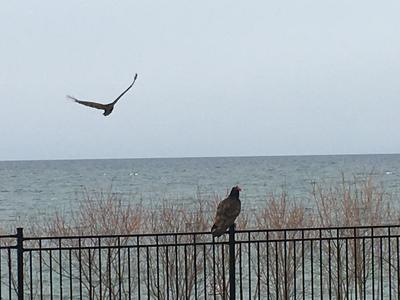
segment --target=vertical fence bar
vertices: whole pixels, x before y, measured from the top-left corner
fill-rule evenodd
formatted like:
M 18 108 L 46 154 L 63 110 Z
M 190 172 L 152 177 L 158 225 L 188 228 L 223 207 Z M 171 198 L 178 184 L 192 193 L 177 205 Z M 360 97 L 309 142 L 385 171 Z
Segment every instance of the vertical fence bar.
M 82 278 L 82 257 L 81 248 L 82 250 L 81 238 L 78 239 L 78 243 L 79 249 L 78 248 L 79 264 L 79 292 L 80 298 L 78 299 L 83 299 L 83 295 Z
M 278 247 L 278 243 L 279 242 L 275 241 L 275 270 L 276 274 L 275 279 L 276 299 L 279 299 L 279 267 L 278 262 L 279 264 Z
M 357 261 L 358 263 L 357 255 L 358 257 L 357 248 L 357 230 L 355 226 L 353 229 L 354 247 L 354 277 L 355 299 L 358 299 L 358 283 L 357 279 L 358 273 L 358 268 Z
M 243 274 L 242 270 L 243 266 L 242 261 L 242 245 L 240 242 L 239 247 L 239 289 L 240 299 L 243 299 Z
M 235 282 L 235 226 L 234 224 L 229 227 L 229 287 L 230 285 L 229 296 L 230 300 L 232 300 L 236 299 Z
M 102 261 L 101 250 L 102 252 L 101 245 L 101 239 L 99 236 L 98 241 L 98 253 L 99 251 L 98 258 L 98 262 L 99 266 L 98 270 L 99 286 L 99 296 L 102 297 L 103 297 L 102 292 Z
M 363 282 L 362 284 L 363 288 L 362 292 L 363 293 L 359 292 L 364 295 L 359 295 L 363 297 L 363 299 L 366 299 L 366 280 L 367 278 L 365 260 L 366 262 L 365 239 L 362 239 L 362 269 L 363 273 L 362 278 Z
M 221 251 L 222 273 L 222 295 L 223 299 L 226 299 L 227 291 L 225 270 L 226 269 L 225 260 L 225 244 L 222 244 L 221 247 Z M 229 264 L 229 261 L 228 262 Z
M 340 233 L 339 229 L 336 230 L 337 244 L 337 297 L 338 299 L 342 299 L 341 294 L 341 271 L 340 266 L 341 268 L 340 250 Z
M 384 299 L 383 281 L 383 240 L 381 236 L 379 239 L 379 245 L 380 255 L 379 259 L 380 267 L 380 285 L 381 299 Z
M 323 267 L 322 259 L 323 255 L 322 254 L 322 229 L 319 229 L 319 260 L 320 284 L 320 296 L 321 300 L 323 300 L 323 280 L 323 272 L 322 265 Z
M 178 255 L 178 243 L 177 236 L 175 233 L 174 237 L 174 241 L 175 245 L 174 244 L 175 256 L 175 276 L 176 294 L 176 299 L 179 299 L 179 271 L 178 264 L 179 266 Z M 214 292 L 215 290 L 215 272 L 214 274 Z M 214 272 L 215 270 L 215 259 L 214 261 Z
M 57 240 L 59 241 L 58 245 L 59 249 L 59 282 L 59 286 L 60 300 L 64 299 L 63 298 L 63 292 L 62 273 L 62 256 L 61 245 L 61 239 Z
M 301 232 L 301 242 L 302 252 L 301 250 L 302 258 L 302 297 L 303 295 L 302 299 L 305 300 L 306 293 L 305 286 L 305 255 L 304 238 L 304 229 L 302 229 Z
M 251 242 L 250 244 L 251 238 L 251 234 L 252 233 L 248 232 L 247 240 L 248 240 L 248 259 L 248 292 L 248 298 L 251 299 Z
M 2 283 L 1 285 L 2 279 L 2 258 L 1 258 L 2 256 L 0 251 L 0 299 L 2 299 Z
M 350 290 L 349 281 L 349 266 L 348 247 L 349 241 L 347 238 L 345 241 L 345 257 L 346 273 L 346 295 L 348 300 L 349 298 L 349 288 Z
M 390 227 L 388 227 L 388 270 L 389 288 L 389 300 L 393 299 L 392 298 L 392 275 L 391 270 L 392 266 L 391 261 L 392 261 L 391 248 L 391 234 Z
M 118 237 L 117 240 L 117 250 L 118 268 L 118 299 L 121 300 L 122 298 L 122 283 L 121 266 L 121 246 L 120 237 Z
M 293 241 L 293 287 L 294 299 L 298 298 L 297 297 L 296 292 L 297 294 L 296 286 L 297 282 L 295 281 L 297 280 L 296 275 L 296 263 L 297 265 L 296 256 L 296 243 L 297 242 Z M 303 292 L 304 294 L 304 291 Z
M 261 284 L 260 279 L 261 281 L 260 268 L 260 242 L 258 242 L 256 243 L 257 249 L 256 247 L 257 257 L 257 290 L 256 288 L 258 295 L 258 299 L 261 299 Z
M 150 299 L 150 294 L 151 288 L 150 283 L 151 285 L 150 278 L 150 267 L 149 252 L 149 248 L 150 247 L 146 246 L 146 254 L 147 270 L 147 299 Z
M 128 294 L 129 300 L 131 299 L 132 292 L 131 289 L 131 257 L 130 252 L 131 248 L 128 247 L 127 250 L 127 254 L 128 276 Z
M 284 299 L 288 299 L 288 282 L 287 265 L 287 242 L 288 244 L 287 237 L 287 232 L 288 231 L 284 230 Z
M 52 262 L 52 250 L 49 250 L 49 285 L 50 299 L 53 300 L 53 280 L 52 269 L 53 271 Z
M 159 250 L 159 237 L 160 236 L 156 235 L 156 260 L 157 278 L 157 296 L 160 300 L 160 267 Z
M 40 290 L 40 299 L 42 300 L 43 298 L 43 282 L 42 261 L 42 249 L 41 251 L 42 245 L 42 241 L 40 238 L 39 243 L 39 270 Z
M 140 268 L 140 244 L 139 246 L 140 240 L 138 235 L 136 239 L 137 249 L 137 278 L 138 282 L 137 289 L 137 295 L 138 299 L 141 299 L 141 285 Z
M 213 237 L 212 240 L 213 241 L 212 246 L 212 261 L 213 279 L 213 299 L 215 300 L 217 299 L 216 290 L 216 265 L 215 248 L 215 237 Z
M 170 291 L 169 280 L 170 282 L 169 275 L 170 270 L 169 255 L 169 249 L 167 245 L 166 247 L 165 254 L 166 254 L 165 258 L 165 262 L 166 268 L 165 266 L 166 282 L 166 296 L 167 300 L 169 300 Z
M 195 299 L 198 299 L 197 281 L 197 257 L 196 240 L 196 234 L 194 234 L 193 237 L 193 263 L 194 271 L 194 293 Z
M 206 246 L 207 245 L 203 244 L 203 265 L 204 263 L 203 273 L 204 281 L 203 279 L 204 291 L 204 299 L 206 300 L 207 298 L 207 270 L 206 259 L 207 261 L 206 252 Z
M 372 297 L 374 300 L 375 296 L 375 268 L 374 259 L 375 261 L 374 252 L 374 229 L 372 226 L 371 231 L 371 250 L 372 254 L 371 254 L 372 272 Z
M 311 299 L 314 299 L 314 256 L 313 252 L 314 250 L 313 241 L 311 238 L 310 243 L 310 259 L 311 277 Z
M 329 299 L 332 299 L 332 268 L 331 251 L 331 241 L 332 240 L 328 239 L 328 285 L 329 289 L 328 291 Z
M 114 298 L 113 297 L 112 292 L 112 281 L 111 264 L 111 248 L 108 248 L 107 259 L 108 282 L 109 298 L 110 299 Z
M 24 279 L 23 260 L 23 254 L 24 250 L 23 245 L 23 228 L 17 228 L 17 266 L 18 286 L 18 300 L 23 300 L 24 298 Z
M 400 252 L 399 241 L 399 237 L 397 237 L 396 240 L 397 264 L 397 293 L 399 294 L 398 299 L 400 299 Z
M 29 266 L 30 282 L 30 299 L 33 300 L 33 277 L 32 279 L 33 274 L 32 257 L 32 251 L 29 251 Z M 1 296 L 0 294 L 0 298 L 1 300 Z
M 270 289 L 269 272 L 269 263 L 270 265 L 269 258 L 269 231 L 267 231 L 266 234 L 266 241 L 267 239 L 266 246 L 266 262 L 267 262 L 266 266 L 267 274 L 268 274 L 267 279 L 267 299 L 269 300 L 270 298 Z
M 12 299 L 12 265 L 11 252 L 11 248 L 9 248 L 7 249 L 8 255 L 8 271 L 9 269 L 8 277 L 9 295 L 9 299 Z
M 400 252 L 399 241 L 399 237 L 397 237 L 396 240 L 397 264 L 397 289 L 398 295 L 399 293 L 398 299 L 400 299 Z
M 185 295 L 186 299 L 189 299 L 189 293 L 188 288 L 189 290 L 188 283 L 188 266 L 187 249 L 187 245 L 184 245 L 184 274 L 185 280 L 184 284 L 185 288 Z

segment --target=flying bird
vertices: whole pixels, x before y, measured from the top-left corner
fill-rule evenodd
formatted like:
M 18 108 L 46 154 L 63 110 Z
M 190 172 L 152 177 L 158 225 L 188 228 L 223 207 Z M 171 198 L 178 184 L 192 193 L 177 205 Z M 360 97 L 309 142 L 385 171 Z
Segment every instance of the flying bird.
M 137 78 L 137 74 L 135 74 L 133 82 L 131 83 L 129 87 L 125 90 L 112 102 L 107 104 L 103 104 L 95 102 L 87 101 L 83 101 L 76 98 L 68 95 L 67 98 L 71 99 L 77 103 L 94 108 L 104 110 L 103 116 L 108 116 L 113 111 L 114 107 L 114 106 L 118 101 L 134 84 Z
M 218 205 L 216 214 L 214 224 L 211 229 L 211 232 L 214 237 L 218 237 L 225 233 L 228 228 L 233 225 L 235 220 L 239 214 L 241 210 L 241 202 L 239 198 L 239 193 L 241 190 L 238 186 L 232 187 L 232 189 L 228 197 L 221 201 Z

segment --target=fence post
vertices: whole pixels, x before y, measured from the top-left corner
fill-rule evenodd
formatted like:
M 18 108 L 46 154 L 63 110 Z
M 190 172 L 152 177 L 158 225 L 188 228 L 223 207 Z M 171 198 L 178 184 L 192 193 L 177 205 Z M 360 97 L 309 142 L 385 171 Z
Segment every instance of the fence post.
M 23 275 L 24 277 L 23 262 L 23 254 L 24 250 L 23 245 L 23 228 L 17 228 L 17 284 L 18 296 L 18 300 L 23 300 L 24 298 L 24 280 Z
M 229 288 L 230 294 L 230 300 L 235 300 L 236 298 L 235 285 L 236 284 L 235 279 L 235 224 L 234 224 L 229 227 L 229 284 L 230 290 Z

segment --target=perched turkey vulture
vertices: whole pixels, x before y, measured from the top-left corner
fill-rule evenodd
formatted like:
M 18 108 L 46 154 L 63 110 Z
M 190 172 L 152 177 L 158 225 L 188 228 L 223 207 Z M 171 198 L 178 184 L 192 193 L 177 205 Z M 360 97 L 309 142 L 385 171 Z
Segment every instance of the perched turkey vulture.
M 228 228 L 233 225 L 235 220 L 239 214 L 241 210 L 241 202 L 239 198 L 239 193 L 241 190 L 238 186 L 232 187 L 232 189 L 228 197 L 221 201 L 218 205 L 216 214 L 214 224 L 211 229 L 212 236 L 218 237 L 225 233 Z
M 137 74 L 135 74 L 133 82 L 132 82 L 128 88 L 124 91 L 112 102 L 108 104 L 103 104 L 94 102 L 86 101 L 82 101 L 78 99 L 68 95 L 67 97 L 71 99 L 80 104 L 94 108 L 104 110 L 103 116 L 108 116 L 113 111 L 114 107 L 114 106 L 121 97 L 132 87 L 135 82 L 137 78 Z

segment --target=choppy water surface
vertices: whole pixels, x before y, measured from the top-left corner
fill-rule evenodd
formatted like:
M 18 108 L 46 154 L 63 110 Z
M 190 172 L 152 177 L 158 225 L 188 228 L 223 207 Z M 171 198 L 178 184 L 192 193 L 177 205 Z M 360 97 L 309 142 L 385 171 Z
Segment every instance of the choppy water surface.
M 155 206 L 164 198 L 182 205 L 189 205 L 195 201 L 197 192 L 203 197 L 212 197 L 215 193 L 223 197 L 234 184 L 239 184 L 244 190 L 241 195 L 244 208 L 254 208 L 270 194 L 280 192 L 283 188 L 299 201 L 309 196 L 312 182 L 324 182 L 328 184 L 339 182 L 343 172 L 348 179 L 359 176 L 372 175 L 378 183 L 382 182 L 386 190 L 398 199 L 400 188 L 400 155 L 344 155 L 338 156 L 247 157 L 203 158 L 133 159 L 42 161 L 0 161 L 0 221 L 5 222 L 13 221 L 31 216 L 46 215 L 62 210 L 67 211 L 76 204 L 84 189 L 99 191 L 110 191 L 121 193 L 127 201 L 134 202 L 142 201 L 146 205 Z

